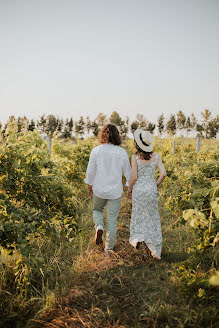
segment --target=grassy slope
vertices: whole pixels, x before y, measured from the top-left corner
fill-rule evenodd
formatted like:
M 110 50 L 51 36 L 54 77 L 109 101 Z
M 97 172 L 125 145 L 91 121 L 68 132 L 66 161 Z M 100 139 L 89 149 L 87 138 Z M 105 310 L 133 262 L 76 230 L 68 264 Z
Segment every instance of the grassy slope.
M 174 264 L 187 258 L 186 250 L 195 239 L 184 225 L 170 226 L 175 221 L 160 203 L 160 212 L 162 221 L 163 237 L 163 249 L 161 261 L 143 259 L 142 250 L 136 252 L 128 243 L 131 203 L 124 197 L 119 217 L 116 250 L 115 254 L 110 257 L 105 256 L 102 249 L 94 244 L 93 225 L 91 217 L 91 207 L 83 218 L 82 225 L 86 231 L 76 240 L 77 246 L 74 251 L 72 270 L 66 269 L 65 287 L 61 288 L 61 292 L 53 306 L 42 312 L 31 326 L 36 327 L 89 327 L 93 328 L 100 327 L 151 327 L 205 327 L 204 319 L 200 316 L 199 309 L 191 304 L 178 293 L 176 281 L 174 277 Z M 205 312 L 202 306 L 203 317 Z M 200 320 L 204 322 L 200 325 Z M 210 327 L 214 325 L 205 325 Z

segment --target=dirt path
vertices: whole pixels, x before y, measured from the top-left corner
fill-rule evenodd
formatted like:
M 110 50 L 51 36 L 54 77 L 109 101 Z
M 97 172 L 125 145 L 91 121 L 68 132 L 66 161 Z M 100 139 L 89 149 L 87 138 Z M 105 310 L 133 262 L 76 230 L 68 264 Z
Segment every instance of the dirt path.
M 188 231 L 180 226 L 174 229 L 166 229 L 174 220 L 161 209 L 163 231 L 167 230 L 164 237 L 162 260 L 145 260 L 142 250 L 136 252 L 128 243 L 131 204 L 124 198 L 118 221 L 118 231 L 115 252 L 110 258 L 104 254 L 102 249 L 92 242 L 85 252 L 76 259 L 74 275 L 69 283 L 69 292 L 67 297 L 59 297 L 55 306 L 44 313 L 42 317 L 36 321 L 32 327 L 49 328 L 79 327 L 96 328 L 101 327 L 106 328 L 151 327 L 183 327 L 189 313 L 189 306 L 178 293 L 174 273 L 173 265 L 186 257 L 186 250 L 189 239 Z

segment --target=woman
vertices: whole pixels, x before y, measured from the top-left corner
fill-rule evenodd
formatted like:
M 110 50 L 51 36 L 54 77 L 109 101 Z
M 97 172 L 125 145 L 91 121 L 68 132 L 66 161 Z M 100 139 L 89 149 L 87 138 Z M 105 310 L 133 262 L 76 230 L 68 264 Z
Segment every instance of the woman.
M 134 139 L 136 150 L 136 154 L 132 156 L 132 172 L 128 195 L 132 200 L 132 210 L 130 228 L 130 236 L 129 241 L 133 247 L 138 248 L 142 242 L 145 244 L 146 248 L 150 250 L 151 255 L 155 258 L 159 259 L 161 258 L 162 238 L 160 219 L 158 208 L 158 189 L 166 174 L 165 169 L 159 154 L 153 152 L 153 137 L 150 132 L 137 129 L 134 133 Z M 160 174 L 158 180 L 155 182 L 155 172 L 156 166 L 159 170 Z
M 126 185 L 129 185 L 131 170 L 129 159 L 127 153 L 123 148 L 119 147 L 121 143 L 121 138 L 118 129 L 113 124 L 106 124 L 100 132 L 99 138 L 101 145 L 98 146 L 92 149 L 86 173 L 86 177 L 85 181 L 88 185 L 88 192 L 91 197 L 93 194 L 93 218 L 96 228 L 96 234 L 95 238 L 97 246 L 103 244 L 103 231 L 104 229 L 103 214 L 105 204 L 107 208 L 107 225 L 105 245 L 105 253 L 108 255 L 113 248 L 115 243 L 117 226 L 117 219 L 120 208 L 121 197 L 123 192 L 122 177 L 123 171 L 126 178 Z

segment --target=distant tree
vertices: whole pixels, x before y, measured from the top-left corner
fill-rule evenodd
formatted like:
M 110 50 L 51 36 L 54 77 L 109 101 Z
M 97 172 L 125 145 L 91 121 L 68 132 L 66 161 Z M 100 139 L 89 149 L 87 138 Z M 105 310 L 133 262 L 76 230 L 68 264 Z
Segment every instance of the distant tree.
M 68 120 L 67 118 L 64 126 L 63 131 L 61 135 L 61 138 L 68 139 L 66 138 L 70 138 L 70 134 L 68 128 L 68 124 L 67 126 L 68 122 Z
M 137 113 L 136 118 L 131 124 L 131 131 L 133 134 L 135 130 L 139 128 L 140 129 L 147 130 L 148 122 L 148 121 L 144 115 L 142 114 L 138 114 Z
M 209 120 L 212 115 L 212 113 L 207 109 L 206 109 L 202 112 L 201 113 L 201 114 L 203 118 L 204 121 L 209 121 Z
M 120 133 L 123 139 L 125 139 L 127 136 L 129 130 L 128 125 L 127 125 L 125 120 L 122 120 L 122 122 L 119 128 Z
M 28 130 L 30 131 L 34 131 L 35 127 L 36 129 L 35 122 L 32 118 L 28 126 Z
M 208 138 L 208 124 L 212 115 L 212 113 L 207 109 L 205 109 L 204 112 L 201 112 L 202 118 L 202 122 L 203 130 L 205 133 L 205 138 Z
M 196 131 L 198 132 L 198 136 L 199 136 L 203 137 L 203 133 L 204 129 L 202 124 L 196 124 Z
M 197 119 L 195 115 L 194 114 L 193 112 L 191 115 L 191 120 L 192 128 L 194 129 L 197 123 Z
M 8 123 L 10 124 L 15 122 L 16 120 L 15 116 L 11 115 L 10 115 L 7 122 Z
M 131 124 L 131 132 L 134 133 L 134 131 L 138 128 L 139 124 L 139 122 L 135 121 L 134 120 Z
M 92 131 L 93 135 L 97 137 L 99 133 L 100 130 L 98 125 L 96 121 L 94 120 L 92 123 Z
M 16 119 L 14 115 L 10 115 L 12 116 L 9 116 L 9 118 L 7 122 L 10 124 L 12 124 L 16 122 Z
M 153 134 L 154 132 L 154 130 L 156 126 L 156 124 L 154 124 L 150 122 L 149 122 L 147 127 L 147 131 L 148 131 Z
M 120 129 L 123 140 L 124 139 L 126 138 L 129 131 L 129 120 L 130 120 L 128 116 L 126 114 L 125 120 L 122 120 L 123 123 Z
M 56 132 L 57 131 L 61 133 L 63 124 L 63 120 L 55 117 L 55 116 L 51 114 L 46 116 L 44 115 L 42 115 L 37 123 L 37 127 L 40 132 L 47 135 L 50 140 L 53 136 L 54 132 Z
M 81 115 L 79 121 L 78 120 L 75 124 L 75 132 L 77 136 L 79 135 L 82 140 L 85 130 L 85 122 L 83 117 Z
M 166 129 L 169 135 L 170 134 L 171 136 L 175 135 L 176 131 L 176 122 L 175 115 L 171 114 L 169 120 L 168 120 L 166 125 Z
M 195 115 L 194 114 L 193 112 L 191 115 L 191 127 L 192 131 L 196 131 L 197 119 Z
M 114 111 L 111 115 L 109 119 L 110 123 L 117 126 L 117 127 L 121 127 L 120 126 L 122 123 L 122 119 L 119 114 L 115 111 Z
M 90 131 L 92 131 L 92 123 L 89 117 L 88 115 L 86 118 L 86 129 L 89 137 Z
M 148 121 L 146 117 L 142 114 L 137 114 L 136 117 L 135 122 L 134 120 L 131 124 L 131 131 L 133 134 L 135 130 L 139 128 L 140 129 L 147 130 L 153 133 L 156 126 L 156 124 L 154 124 Z
M 22 128 L 22 118 L 19 116 L 17 119 L 18 132 L 21 132 Z
M 125 119 L 125 123 L 128 127 L 129 125 L 130 119 L 128 115 L 126 115 Z
M 190 133 L 192 129 L 192 126 L 190 116 L 188 116 L 186 120 L 185 126 L 187 133 Z
M 23 129 L 27 130 L 29 126 L 29 121 L 26 116 L 22 117 L 18 117 L 17 121 L 18 131 L 19 132 Z
M 74 125 L 72 117 L 71 119 L 66 119 L 64 126 L 63 132 L 62 132 L 61 136 L 64 138 L 72 138 L 73 127 Z
M 57 118 L 57 129 L 56 129 L 59 133 L 60 131 L 60 135 L 63 129 L 64 123 L 64 122 L 62 118 Z
M 58 119 L 53 115 L 51 114 L 46 117 L 46 127 L 45 131 L 47 135 L 50 139 L 53 137 L 54 132 L 59 130 L 60 132 L 60 123 L 59 119 Z
M 207 131 L 209 138 L 216 138 L 217 136 L 218 131 L 219 133 L 219 115 L 218 115 L 208 123 L 208 131 Z
M 158 125 L 157 123 L 158 130 L 160 135 L 162 135 L 164 131 L 164 114 L 161 114 L 158 118 Z
M 38 122 L 37 120 L 37 127 L 41 133 L 46 133 L 47 120 L 46 119 L 45 115 L 42 115 L 39 120 Z
M 123 139 L 126 138 L 128 131 L 127 117 L 126 116 L 126 120 L 122 120 L 122 119 L 119 114 L 115 111 L 111 114 L 111 115 L 109 119 L 110 123 L 116 125 L 119 130 L 120 133 Z
M 147 130 L 148 124 L 149 123 L 146 117 L 142 114 L 137 114 L 136 116 L 136 120 L 138 123 L 138 128 L 145 130 Z
M 69 118 L 71 119 L 69 120 L 67 125 L 69 129 L 69 130 L 71 133 L 71 135 L 73 130 L 74 124 L 73 118 Z
M 180 130 L 180 135 L 182 131 L 183 130 L 185 129 L 186 121 L 186 117 L 184 113 L 180 110 L 179 110 L 177 114 L 176 123 L 176 128 Z
M 97 117 L 96 120 L 97 124 L 102 127 L 106 124 L 107 120 L 107 116 L 101 112 L 100 112 Z
M 11 117 L 10 115 L 6 123 L 5 124 L 4 128 L 2 132 L 5 133 L 8 127 L 15 124 L 17 125 L 17 123 L 15 118 L 12 114 Z

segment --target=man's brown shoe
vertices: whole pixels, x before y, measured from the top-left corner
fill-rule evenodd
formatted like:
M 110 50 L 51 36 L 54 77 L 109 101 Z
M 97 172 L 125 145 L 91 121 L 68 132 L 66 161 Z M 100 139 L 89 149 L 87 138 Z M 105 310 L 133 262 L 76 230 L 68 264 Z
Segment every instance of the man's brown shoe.
M 102 239 L 103 234 L 103 230 L 102 229 L 98 229 L 96 233 L 96 244 L 99 245 L 103 244 L 103 237 Z

